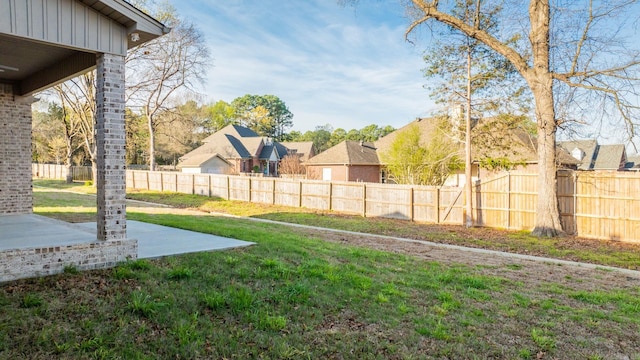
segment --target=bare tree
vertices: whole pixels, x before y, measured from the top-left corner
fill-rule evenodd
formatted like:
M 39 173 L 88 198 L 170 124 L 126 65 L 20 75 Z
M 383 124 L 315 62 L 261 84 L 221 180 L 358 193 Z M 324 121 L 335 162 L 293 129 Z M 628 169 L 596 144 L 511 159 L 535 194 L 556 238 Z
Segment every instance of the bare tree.
M 71 157 L 73 153 L 72 146 L 76 136 L 84 148 L 90 159 L 92 167 L 93 180 L 96 178 L 96 159 L 97 151 L 94 132 L 95 124 L 95 96 L 96 92 L 95 83 L 95 71 L 91 71 L 78 77 L 74 78 L 54 87 L 54 92 L 60 102 L 63 113 L 63 120 L 65 123 L 65 138 L 67 142 L 68 156 L 67 162 L 71 167 Z M 67 181 L 71 182 L 68 176 Z M 69 170 L 68 174 L 72 174 Z
M 279 173 L 283 175 L 302 175 L 306 174 L 306 170 L 304 165 L 302 164 L 300 156 L 294 154 L 290 154 L 283 157 L 280 162 L 278 169 Z
M 522 28 L 504 16 L 499 27 L 493 31 L 480 29 L 452 13 L 452 1 L 412 0 L 406 6 L 413 20 L 406 32 L 407 36 L 422 24 L 449 26 L 484 44 L 507 59 L 524 79 L 534 98 L 538 137 L 537 146 L 539 159 L 538 196 L 534 234 L 540 236 L 555 236 L 562 232 L 557 197 L 556 180 L 556 132 L 565 123 L 555 115 L 559 104 L 567 104 L 573 109 L 583 106 L 591 112 L 596 111 L 593 107 L 580 104 L 582 100 L 596 95 L 602 116 L 615 116 L 625 122 L 630 137 L 636 135 L 635 125 L 639 110 L 635 88 L 638 84 L 639 50 L 625 40 L 634 40 L 632 23 L 636 21 L 639 13 L 637 1 L 628 0 L 601 2 L 590 1 L 577 3 L 558 1 L 554 8 L 549 0 L 530 0 L 523 23 L 528 27 Z M 509 9 L 512 13 L 509 18 L 517 18 L 514 14 L 526 11 L 520 2 L 512 2 Z M 518 34 L 529 34 L 526 38 Z M 516 43 L 511 40 L 520 38 Z
M 193 24 L 179 20 L 171 14 L 165 16 L 168 25 L 172 26 L 172 31 L 168 34 L 130 50 L 126 57 L 127 73 L 127 103 L 133 108 L 138 110 L 146 118 L 149 135 L 149 165 L 151 170 L 155 170 L 155 133 L 163 119 L 161 113 L 171 110 L 175 103 L 172 99 L 184 92 L 195 92 L 196 85 L 202 82 L 205 70 L 209 62 L 209 53 L 202 34 Z
M 74 153 L 82 144 L 79 145 L 79 131 L 75 117 L 69 115 L 68 109 L 55 102 L 49 102 L 47 108 L 47 112 L 34 111 L 32 131 L 34 159 L 42 159 L 48 161 L 53 161 L 57 164 L 63 163 L 67 169 L 67 182 L 72 182 L 72 176 L 71 167 L 73 163 L 73 157 Z

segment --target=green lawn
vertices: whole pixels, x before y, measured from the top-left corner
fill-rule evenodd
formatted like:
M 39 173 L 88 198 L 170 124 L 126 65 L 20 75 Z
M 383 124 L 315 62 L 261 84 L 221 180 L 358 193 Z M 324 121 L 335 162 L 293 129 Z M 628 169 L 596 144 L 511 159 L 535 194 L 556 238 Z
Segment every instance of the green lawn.
M 251 203 L 175 193 L 129 190 L 127 198 L 155 202 L 185 208 L 192 208 L 207 212 L 221 213 L 259 218 L 298 224 L 311 225 L 328 228 L 400 237 L 479 248 L 598 264 L 623 268 L 640 270 L 640 244 L 634 244 L 569 237 L 551 238 L 538 238 L 525 231 L 507 231 L 484 228 L 476 228 L 466 229 L 460 226 L 442 226 L 391 219 L 377 218 L 364 218 L 354 215 L 345 215 L 332 212 Z
M 165 214 L 150 214 L 138 210 L 127 213 L 129 218 L 257 242 L 255 246 L 235 250 L 175 256 L 159 260 L 130 262 L 109 270 L 78 273 L 72 268 L 57 276 L 4 283 L 0 288 L 0 358 L 114 358 L 131 359 L 184 358 L 343 359 L 489 359 L 602 359 L 621 358 L 640 359 L 640 280 L 596 270 L 555 280 L 528 282 L 529 265 L 513 264 L 498 266 L 452 264 L 325 241 L 289 227 L 226 217 Z M 92 217 L 92 197 L 69 194 L 68 202 L 56 205 L 55 192 L 35 191 L 36 212 L 55 217 L 65 214 L 72 218 Z M 548 274 L 569 270 L 548 264 Z M 609 280 L 623 278 L 618 285 Z

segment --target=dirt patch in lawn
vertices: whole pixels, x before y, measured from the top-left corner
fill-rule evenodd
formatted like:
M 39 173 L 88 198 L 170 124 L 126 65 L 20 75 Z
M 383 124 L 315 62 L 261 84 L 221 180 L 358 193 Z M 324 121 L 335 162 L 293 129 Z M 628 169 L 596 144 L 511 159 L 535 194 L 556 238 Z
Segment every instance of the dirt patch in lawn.
M 414 256 L 431 261 L 448 264 L 460 264 L 479 268 L 483 274 L 503 277 L 515 281 L 525 282 L 534 286 L 550 282 L 569 287 L 575 287 L 578 283 L 580 289 L 589 290 L 603 290 L 636 287 L 640 286 L 640 272 L 634 273 L 626 273 L 598 268 L 560 264 L 549 262 L 523 259 L 512 257 L 508 254 L 502 255 L 488 254 L 429 245 L 424 243 L 399 241 L 394 239 L 316 230 L 302 230 L 298 229 L 295 231 L 303 231 L 308 235 L 328 241 L 347 244 L 390 252 Z M 504 238 L 504 232 L 488 229 L 480 229 L 484 236 L 490 236 L 495 239 L 499 239 L 501 234 Z M 478 236 L 478 229 L 473 229 L 474 236 Z M 457 234 L 464 233 L 466 229 L 461 228 Z

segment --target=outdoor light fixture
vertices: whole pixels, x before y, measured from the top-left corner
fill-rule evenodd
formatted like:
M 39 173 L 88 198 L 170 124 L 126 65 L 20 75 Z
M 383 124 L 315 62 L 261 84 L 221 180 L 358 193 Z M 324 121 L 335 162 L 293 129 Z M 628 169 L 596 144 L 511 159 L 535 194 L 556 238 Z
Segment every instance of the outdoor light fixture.
M 138 42 L 140 39 L 139 33 L 135 32 L 133 33 L 131 33 L 130 36 L 132 42 Z
M 8 66 L 0 65 L 0 72 L 3 72 L 8 70 L 11 71 L 19 71 L 19 69 L 17 68 Z

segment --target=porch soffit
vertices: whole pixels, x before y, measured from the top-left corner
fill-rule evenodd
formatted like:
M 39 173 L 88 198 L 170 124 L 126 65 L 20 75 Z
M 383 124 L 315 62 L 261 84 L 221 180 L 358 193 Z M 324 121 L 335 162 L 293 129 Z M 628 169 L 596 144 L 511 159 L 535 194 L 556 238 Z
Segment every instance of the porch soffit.
M 123 0 L 0 0 L 0 83 L 9 83 L 14 85 L 14 94 L 21 96 L 27 96 L 95 68 L 95 55 L 99 53 L 126 54 L 127 49 L 151 40 L 168 32 L 168 28 Z M 140 39 L 135 42 L 131 41 L 131 33 L 137 33 Z

